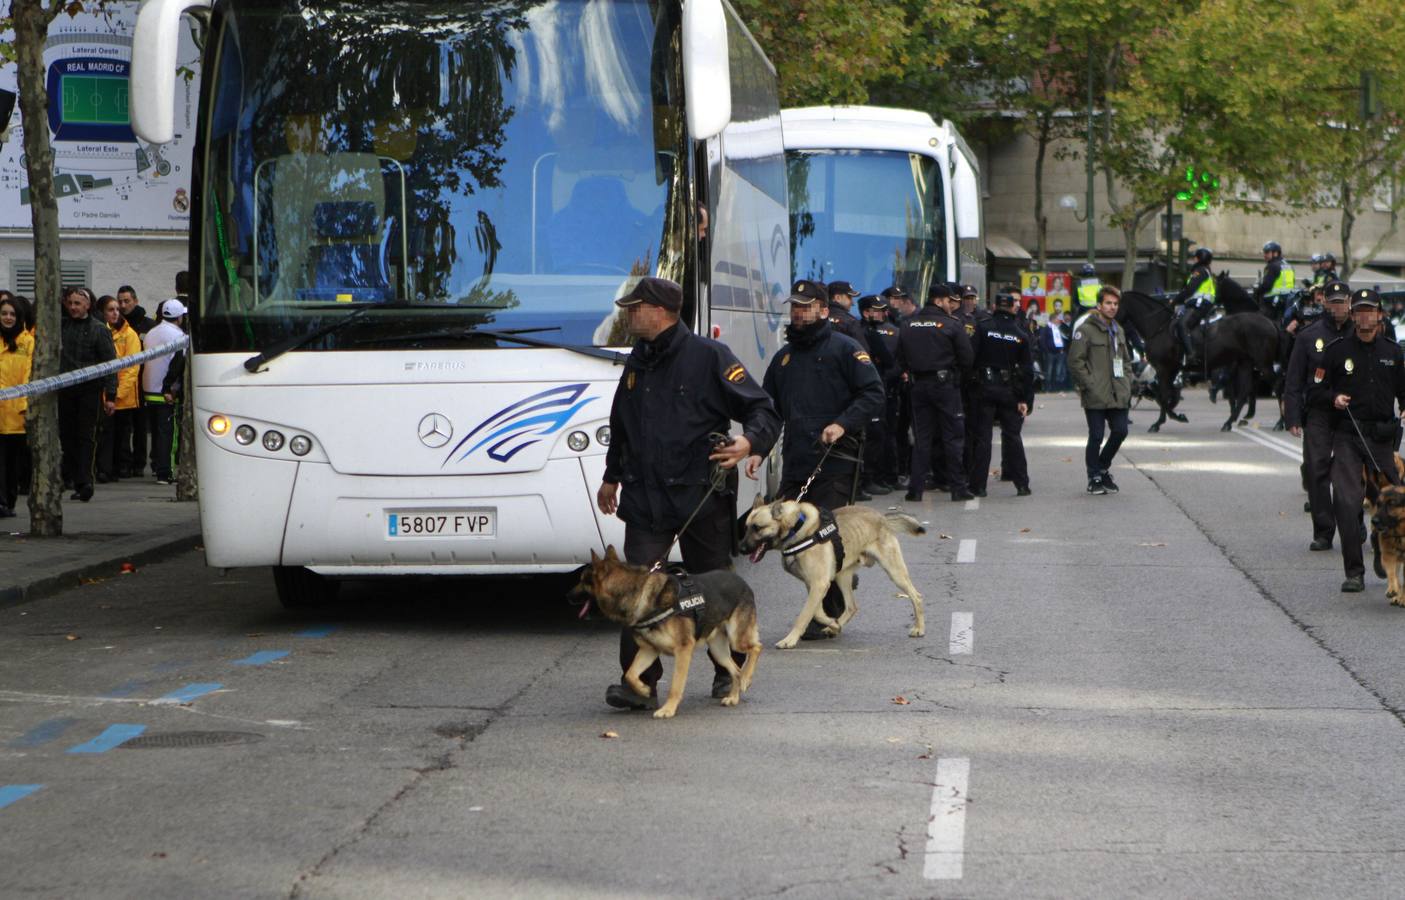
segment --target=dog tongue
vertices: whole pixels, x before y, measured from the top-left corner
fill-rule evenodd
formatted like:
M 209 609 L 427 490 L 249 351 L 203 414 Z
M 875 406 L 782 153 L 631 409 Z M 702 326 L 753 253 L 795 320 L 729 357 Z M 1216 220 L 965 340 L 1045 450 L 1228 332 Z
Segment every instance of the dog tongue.
M 588 598 L 585 603 L 583 603 L 578 614 L 578 619 L 584 619 L 587 615 L 591 606 L 590 600 Z
M 749 557 L 750 561 L 754 564 L 759 562 L 764 556 L 767 550 L 767 549 L 764 545 L 758 547 Z

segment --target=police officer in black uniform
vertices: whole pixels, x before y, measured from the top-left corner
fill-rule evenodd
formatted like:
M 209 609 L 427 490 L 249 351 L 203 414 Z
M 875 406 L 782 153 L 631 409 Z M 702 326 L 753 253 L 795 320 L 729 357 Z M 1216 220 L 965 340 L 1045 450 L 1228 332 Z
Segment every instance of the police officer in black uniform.
M 831 320 L 821 314 L 830 298 L 824 284 L 802 279 L 794 283 L 786 303 L 790 304 L 790 324 L 786 330 L 787 342 L 769 364 L 762 385 L 773 400 L 784 424 L 781 497 L 793 499 L 824 460 L 803 499 L 823 508 L 835 509 L 852 503 L 859 436 L 884 403 L 883 384 L 869 354 L 857 342 L 835 330 Z M 838 587 L 832 584 L 822 608 L 833 619 L 846 609 Z M 753 478 L 762 461 L 760 453 L 747 460 L 746 473 Z M 808 640 L 829 637 L 814 622 L 803 637 Z M 824 450 L 832 444 L 828 457 Z
M 896 411 L 893 419 L 892 432 L 895 439 L 897 458 L 897 474 L 893 484 L 898 487 L 908 486 L 911 463 L 912 428 L 910 383 L 900 377 L 895 387 L 896 399 Z M 900 331 L 903 323 L 917 312 L 909 292 L 901 286 L 895 285 L 884 289 L 880 295 L 888 301 L 888 321 Z
M 972 348 L 963 323 L 952 315 L 959 303 L 946 284 L 938 282 L 931 286 L 928 304 L 901 327 L 899 337 L 899 365 L 911 383 L 912 411 L 914 430 L 911 471 L 906 501 L 921 501 L 928 476 L 934 435 L 940 434 L 943 446 L 947 479 L 953 501 L 974 499 L 967 489 L 963 460 L 965 422 L 961 394 L 961 385 L 973 362 Z
M 894 433 L 897 418 L 898 386 L 901 382 L 897 359 L 898 329 L 888 321 L 888 301 L 880 295 L 867 295 L 858 300 L 865 332 L 873 361 L 883 382 L 885 393 L 885 404 L 870 424 L 865 444 L 865 471 L 867 479 L 863 490 L 873 495 L 886 495 L 896 488 L 897 464 L 897 449 Z
M 1383 316 L 1379 294 L 1366 288 L 1351 294 L 1354 332 L 1327 346 L 1326 373 L 1336 414 L 1333 431 L 1331 481 L 1337 529 L 1340 535 L 1345 574 L 1341 592 L 1361 592 L 1364 588 L 1363 535 L 1362 531 L 1363 469 L 1396 480 L 1393 453 L 1401 428 L 1400 416 L 1405 409 L 1405 356 L 1388 329 L 1382 327 Z
M 1016 486 L 1017 496 L 1029 496 L 1030 492 L 1027 463 L 1021 436 L 1022 425 L 1033 404 L 1033 359 L 1029 336 L 1014 313 L 1015 299 L 1011 294 L 997 294 L 995 313 L 978 324 L 973 344 L 974 358 L 973 379 L 975 386 L 971 415 L 966 427 L 974 436 L 972 457 L 968 474 L 970 491 L 977 497 L 985 496 L 992 451 L 992 432 L 995 421 L 999 419 L 1002 435 L 1002 470 Z
M 873 352 L 860 321 L 852 313 L 853 302 L 860 295 L 848 281 L 835 281 L 828 284 L 828 316 L 836 331 L 853 339 L 867 352 Z
M 1297 334 L 1287 368 L 1284 392 L 1284 419 L 1289 432 L 1303 439 L 1303 479 L 1308 494 L 1313 530 L 1310 551 L 1331 550 L 1336 527 L 1331 491 L 1332 450 L 1334 416 L 1326 360 L 1328 346 L 1354 332 L 1350 308 L 1350 288 L 1345 282 L 1335 281 L 1325 285 L 1327 312 Z M 1324 293 L 1323 286 L 1317 286 L 1312 295 Z
M 616 391 L 610 415 L 611 439 L 596 503 L 603 514 L 617 514 L 625 524 L 624 558 L 634 564 L 651 565 L 665 556 L 676 534 L 696 509 L 698 513 L 679 540 L 684 566 L 694 573 L 730 568 L 735 517 L 735 473 L 726 491 L 706 496 L 713 462 L 729 470 L 750 454 L 766 455 L 779 435 L 780 422 L 770 398 L 725 345 L 693 334 L 678 318 L 684 301 L 680 286 L 669 280 L 647 276 L 616 304 L 626 310 L 629 332 L 637 338 Z M 605 702 L 619 708 L 652 708 L 654 700 L 641 698 L 622 682 L 608 687 Z M 621 670 L 628 670 L 638 649 L 629 628 L 620 635 Z M 713 447 L 708 436 L 728 433 L 732 421 L 742 422 L 742 434 L 723 446 Z M 718 667 L 712 694 L 721 697 L 730 689 L 730 677 Z M 663 671 L 657 663 L 645 671 L 640 679 L 653 688 Z

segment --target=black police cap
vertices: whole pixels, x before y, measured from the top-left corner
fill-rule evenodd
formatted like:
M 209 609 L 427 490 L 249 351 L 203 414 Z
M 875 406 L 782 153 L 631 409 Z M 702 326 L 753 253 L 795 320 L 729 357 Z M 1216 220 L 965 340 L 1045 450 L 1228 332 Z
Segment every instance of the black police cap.
M 817 302 L 824 302 L 828 300 L 829 296 L 827 288 L 821 283 L 811 280 L 802 280 L 795 281 L 792 286 L 790 294 L 785 302 L 794 304 L 807 305 Z
M 928 291 L 928 300 L 945 299 L 950 298 L 952 294 L 948 284 L 944 282 L 933 282 Z
M 891 299 L 908 299 L 910 296 L 906 289 L 900 286 L 895 285 L 886 288 L 881 291 L 881 296 Z
M 978 297 L 979 293 L 974 285 L 966 284 L 960 286 L 960 296 L 965 297 Z
M 642 303 L 648 303 L 676 313 L 681 310 L 683 300 L 681 287 L 676 283 L 667 279 L 655 277 L 646 277 L 641 279 L 629 293 L 615 301 L 617 306 L 627 307 Z
M 865 311 L 871 309 L 883 310 L 888 308 L 888 302 L 882 295 L 865 295 L 859 299 L 858 303 L 860 311 Z
M 1351 296 L 1351 290 L 1349 286 L 1345 281 L 1339 280 L 1332 280 L 1325 283 L 1323 290 L 1324 294 L 1327 299 L 1345 299 Z
M 849 282 L 845 281 L 833 281 L 828 284 L 828 293 L 831 298 L 841 296 L 855 297 L 859 296 L 859 292 L 853 288 Z
M 1380 296 L 1376 291 L 1369 289 L 1360 289 L 1352 293 L 1351 297 L 1353 310 L 1364 307 L 1380 309 L 1382 305 Z

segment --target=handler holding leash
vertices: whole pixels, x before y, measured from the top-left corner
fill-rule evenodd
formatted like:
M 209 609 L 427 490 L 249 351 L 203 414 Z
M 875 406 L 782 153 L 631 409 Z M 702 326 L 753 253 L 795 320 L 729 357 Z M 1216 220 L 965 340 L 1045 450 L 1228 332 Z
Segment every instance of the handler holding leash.
M 614 396 L 610 419 L 611 440 L 596 503 L 603 514 L 617 514 L 626 525 L 624 555 L 627 562 L 649 566 L 666 556 L 677 535 L 685 568 L 696 573 L 730 568 L 735 518 L 735 477 L 730 478 L 727 491 L 708 495 L 711 461 L 730 470 L 750 454 L 768 454 L 780 431 L 780 422 L 770 399 L 726 346 L 694 334 L 679 322 L 683 299 L 680 285 L 662 278 L 646 277 L 616 304 L 627 311 L 629 333 L 637 338 Z M 606 703 L 617 708 L 649 709 L 655 704 L 621 683 L 607 687 Z M 622 630 L 620 645 L 621 670 L 628 671 L 639 648 L 630 629 Z M 717 449 L 710 446 L 709 435 L 727 433 L 733 420 L 743 423 L 743 434 Z M 728 673 L 716 667 L 712 696 L 723 697 L 732 689 Z M 658 661 L 640 676 L 653 689 L 663 672 Z
M 1362 530 L 1363 466 L 1371 478 L 1380 472 L 1392 483 L 1399 483 L 1393 455 L 1401 425 L 1397 412 L 1405 409 L 1405 358 L 1399 345 L 1382 328 L 1381 298 L 1374 290 L 1364 289 L 1352 293 L 1352 315 L 1356 332 L 1327 346 L 1327 367 L 1335 413 L 1333 434 L 1331 480 L 1337 529 L 1340 535 L 1345 574 L 1341 592 L 1360 592 L 1364 590 L 1363 534 Z

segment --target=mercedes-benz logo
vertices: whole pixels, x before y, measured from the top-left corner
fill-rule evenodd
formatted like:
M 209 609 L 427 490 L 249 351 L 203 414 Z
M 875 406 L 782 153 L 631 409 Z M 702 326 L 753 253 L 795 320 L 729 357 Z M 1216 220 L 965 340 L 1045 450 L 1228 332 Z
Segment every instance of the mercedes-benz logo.
M 448 418 L 438 413 L 430 413 L 422 418 L 418 427 L 418 438 L 426 446 L 432 449 L 437 449 L 447 444 L 453 435 L 453 427 Z

